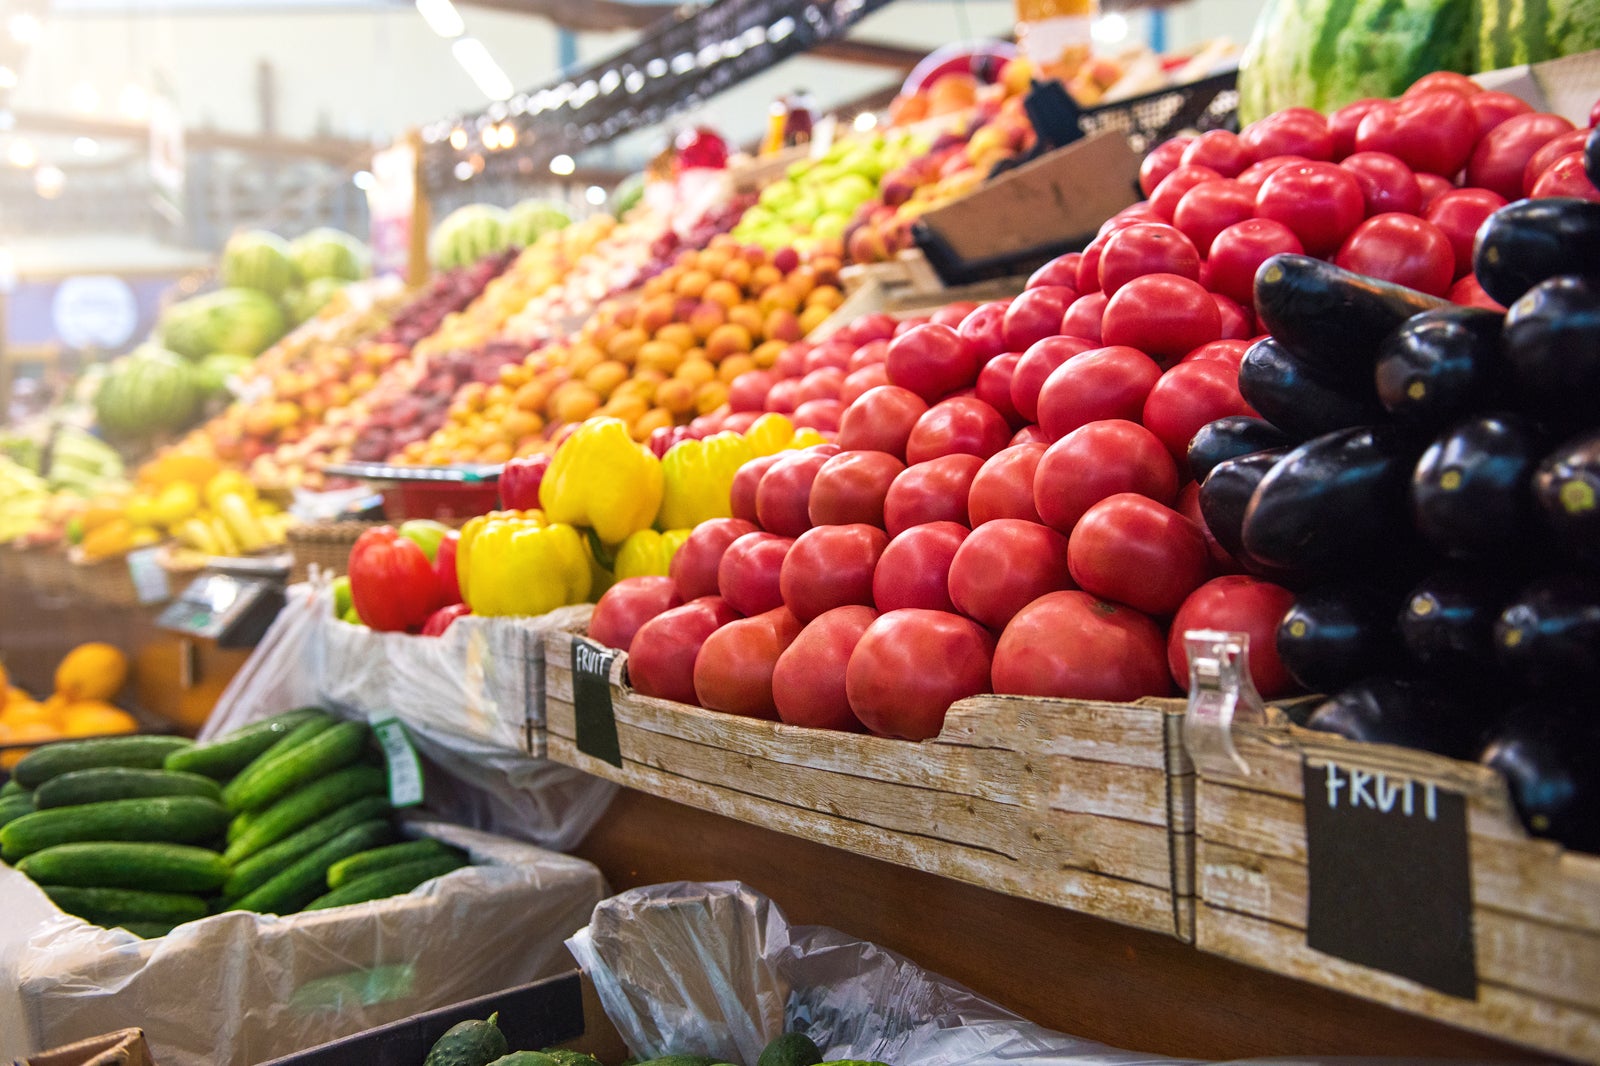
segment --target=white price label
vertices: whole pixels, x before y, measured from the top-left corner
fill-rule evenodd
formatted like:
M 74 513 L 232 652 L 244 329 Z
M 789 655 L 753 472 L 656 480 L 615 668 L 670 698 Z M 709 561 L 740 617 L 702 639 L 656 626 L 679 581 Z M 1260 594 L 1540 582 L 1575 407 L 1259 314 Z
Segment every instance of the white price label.
M 424 801 L 423 778 L 421 764 L 403 723 L 394 717 L 374 722 L 372 727 L 383 749 L 388 767 L 390 802 L 396 808 L 415 806 Z
M 172 597 L 167 573 L 160 563 L 160 547 L 151 547 L 130 552 L 126 557 L 131 579 L 134 585 L 138 602 L 144 606 L 165 602 Z

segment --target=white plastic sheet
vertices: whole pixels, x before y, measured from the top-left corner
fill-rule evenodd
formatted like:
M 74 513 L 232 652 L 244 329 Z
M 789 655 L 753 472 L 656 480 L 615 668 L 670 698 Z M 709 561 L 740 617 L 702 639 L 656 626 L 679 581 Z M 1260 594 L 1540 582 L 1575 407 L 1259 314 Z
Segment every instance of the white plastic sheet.
M 600 903 L 588 925 L 567 944 L 593 983 L 607 1015 L 636 1057 L 649 1058 L 671 1053 L 703 1054 L 732 1062 L 754 1063 L 767 1042 L 786 1031 L 806 1032 L 828 1059 L 860 1059 L 902 1066 L 1187 1066 L 1205 1061 L 1132 1052 L 1048 1030 L 893 952 L 826 927 L 791 926 L 771 899 L 739 882 L 675 882 L 631 890 Z M 1374 1066 L 1413 1060 L 1313 1056 L 1247 1060 L 1253 1064 Z
M 6 866 L 0 869 L 0 1057 L 0 1062 L 118 1028 L 142 1027 L 161 1066 L 246 1066 L 411 1015 L 570 969 L 562 941 L 582 924 L 606 890 L 598 869 L 591 864 L 517 842 L 437 823 L 413 823 L 409 829 L 464 847 L 477 865 L 457 870 L 404 896 L 282 918 L 235 911 L 184 924 L 162 939 L 143 941 L 124 931 L 103 929 L 58 911 L 35 884 Z

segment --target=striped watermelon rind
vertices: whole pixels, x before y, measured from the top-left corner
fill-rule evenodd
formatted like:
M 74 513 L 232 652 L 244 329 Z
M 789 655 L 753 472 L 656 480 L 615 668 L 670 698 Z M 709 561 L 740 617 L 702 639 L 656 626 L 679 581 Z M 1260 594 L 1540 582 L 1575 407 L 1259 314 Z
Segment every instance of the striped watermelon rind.
M 326 278 L 353 281 L 366 277 L 370 270 L 368 250 L 364 244 L 348 233 L 327 227 L 318 227 L 289 243 L 289 255 L 301 282 L 308 284 L 314 280 Z
M 563 229 L 572 222 L 572 215 L 565 205 L 550 200 L 530 199 L 518 203 L 510 210 L 507 222 L 507 232 L 510 245 L 523 248 L 529 247 L 546 233 Z
M 183 301 L 168 308 L 158 323 L 158 332 L 166 348 L 190 359 L 198 359 L 215 352 L 237 352 L 253 356 L 258 354 L 282 336 L 288 326 L 283 311 L 275 299 L 254 288 L 225 288 Z
M 254 289 L 276 298 L 299 282 L 298 274 L 290 255 L 290 246 L 281 238 L 267 231 L 253 230 L 239 233 L 230 238 L 222 253 L 220 273 L 224 286 Z
M 173 352 L 147 344 L 112 365 L 98 391 L 95 400 L 96 417 L 101 428 L 110 435 L 123 437 L 146 436 L 159 432 L 181 430 L 191 423 L 199 412 L 201 390 L 193 366 Z
M 1600 48 L 1600 3 L 1595 0 L 1476 0 L 1474 14 L 1477 30 L 1478 70 L 1488 70 L 1543 61 Z
M 471 264 L 488 255 L 499 253 L 508 246 L 507 212 L 490 204 L 470 204 L 457 209 L 445 217 L 434 230 L 430 240 L 430 259 L 438 269 L 450 269 Z

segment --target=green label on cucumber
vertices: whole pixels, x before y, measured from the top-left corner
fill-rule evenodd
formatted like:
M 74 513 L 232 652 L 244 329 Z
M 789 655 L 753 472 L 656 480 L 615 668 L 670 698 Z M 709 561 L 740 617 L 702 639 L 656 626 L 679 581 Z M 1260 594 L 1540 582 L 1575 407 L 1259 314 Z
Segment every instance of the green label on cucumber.
M 421 804 L 424 798 L 423 777 L 420 761 L 403 723 L 395 717 L 372 722 L 372 728 L 381 745 L 387 760 L 390 801 L 395 808 L 404 808 Z

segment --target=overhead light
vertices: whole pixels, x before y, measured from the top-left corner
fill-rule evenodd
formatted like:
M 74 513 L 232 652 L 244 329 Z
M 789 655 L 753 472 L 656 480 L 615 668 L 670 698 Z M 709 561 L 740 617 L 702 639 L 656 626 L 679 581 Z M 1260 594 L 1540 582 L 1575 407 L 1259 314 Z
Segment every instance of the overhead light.
M 34 177 L 35 191 L 42 199 L 53 200 L 60 196 L 64 186 L 65 175 L 61 168 L 53 165 L 44 165 L 36 169 Z
M 16 72 L 10 66 L 0 65 L 0 88 L 13 88 L 17 85 L 18 79 Z
M 585 192 L 585 198 L 589 204 L 597 206 L 601 205 L 605 202 L 607 195 L 605 189 L 597 185 L 590 185 Z
M 481 132 L 481 138 L 485 147 L 491 150 L 499 148 L 499 127 L 495 125 L 491 124 L 484 127 Z
M 11 15 L 8 21 L 8 30 L 11 36 L 16 42 L 26 45 L 35 43 L 39 39 L 42 29 L 40 21 L 36 16 L 28 12 Z
M 98 155 L 100 146 L 94 139 L 87 137 L 76 137 L 72 143 L 73 152 L 81 157 L 90 158 Z
M 415 6 L 430 29 L 443 38 L 450 39 L 460 37 L 465 31 L 464 20 L 451 0 L 415 0 Z
M 1127 38 L 1129 31 L 1127 19 L 1121 13 L 1112 12 L 1095 21 L 1091 27 L 1091 36 L 1096 42 L 1108 44 L 1119 43 Z
M 499 143 L 501 148 L 506 149 L 514 147 L 517 142 L 517 130 L 510 122 L 502 122 L 499 128 Z
M 19 139 L 12 142 L 7 151 L 7 161 L 13 166 L 26 169 L 35 165 L 38 159 L 37 152 L 30 143 L 24 140 Z
M 464 128 L 457 127 L 449 134 L 449 142 L 452 147 L 458 151 L 466 149 L 468 141 L 468 136 Z
M 551 173 L 560 176 L 569 176 L 575 172 L 575 162 L 571 156 L 566 154 L 559 154 L 550 161 L 549 166 Z
M 352 177 L 352 182 L 354 186 L 363 191 L 369 191 L 376 186 L 375 176 L 370 172 L 365 170 L 361 170 L 354 173 Z
M 457 163 L 454 168 L 454 173 L 457 179 L 463 181 L 469 180 L 474 175 L 474 169 L 472 165 L 469 161 L 464 160 Z
M 70 106 L 75 110 L 84 113 L 91 113 L 98 109 L 100 101 L 98 91 L 92 83 L 82 82 L 73 87 L 69 95 Z
M 780 42 L 792 34 L 798 25 L 791 16 L 785 16 L 773 23 L 768 32 L 768 40 L 775 42 Z
M 118 110 L 129 119 L 142 120 L 148 116 L 150 103 L 148 94 L 144 88 L 136 83 L 129 83 L 121 89 L 118 98 Z
M 452 51 L 458 62 L 470 76 L 481 92 L 493 100 L 508 100 L 515 92 L 512 82 L 504 71 L 495 61 L 485 46 L 475 38 L 461 37 L 452 44 Z
M 864 133 L 874 129 L 878 123 L 878 117 L 874 112 L 864 111 L 857 115 L 853 121 L 853 126 L 856 131 Z

